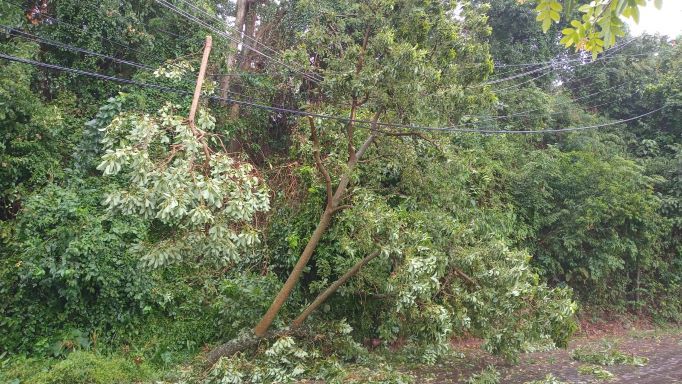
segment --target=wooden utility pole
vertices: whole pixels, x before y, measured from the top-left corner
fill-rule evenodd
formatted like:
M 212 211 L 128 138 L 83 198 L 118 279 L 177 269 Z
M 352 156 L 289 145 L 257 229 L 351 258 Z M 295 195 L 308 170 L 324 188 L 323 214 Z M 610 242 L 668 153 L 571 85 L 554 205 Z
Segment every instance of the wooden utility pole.
M 202 59 L 196 83 L 192 102 L 189 115 L 189 123 L 190 127 L 194 130 L 195 126 L 195 118 L 197 110 L 205 75 L 208 62 L 209 56 L 212 46 L 212 37 L 207 34 Z

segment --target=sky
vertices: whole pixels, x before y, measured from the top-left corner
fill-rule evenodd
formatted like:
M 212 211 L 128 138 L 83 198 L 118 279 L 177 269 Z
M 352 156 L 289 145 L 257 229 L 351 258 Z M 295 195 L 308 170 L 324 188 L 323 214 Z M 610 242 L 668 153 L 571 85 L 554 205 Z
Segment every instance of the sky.
M 674 38 L 682 34 L 682 0 L 663 0 L 662 10 L 656 9 L 650 1 L 647 6 L 641 9 L 639 24 L 635 24 L 631 19 L 627 19 L 627 23 L 630 27 L 633 35 L 639 35 L 645 32 L 650 34 L 659 33 L 663 35 L 667 35 Z

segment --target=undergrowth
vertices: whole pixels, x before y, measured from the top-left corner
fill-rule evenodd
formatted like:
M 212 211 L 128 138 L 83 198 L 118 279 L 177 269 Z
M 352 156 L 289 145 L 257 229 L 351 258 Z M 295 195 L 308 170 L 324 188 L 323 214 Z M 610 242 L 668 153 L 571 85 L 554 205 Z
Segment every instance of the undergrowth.
M 501 374 L 493 366 L 489 365 L 479 373 L 473 375 L 467 379 L 466 384 L 497 384 L 500 382 Z
M 149 365 L 143 362 L 125 358 L 117 355 L 103 356 L 93 352 L 81 351 L 71 352 L 64 360 L 51 359 L 17 358 L 4 360 L 0 372 L 0 383 L 21 384 L 100 384 L 146 382 L 150 382 L 157 377 L 157 372 Z
M 590 375 L 600 380 L 610 380 L 614 378 L 614 375 L 610 372 L 597 365 L 588 364 L 590 365 L 583 365 L 578 368 L 578 372 L 583 375 Z

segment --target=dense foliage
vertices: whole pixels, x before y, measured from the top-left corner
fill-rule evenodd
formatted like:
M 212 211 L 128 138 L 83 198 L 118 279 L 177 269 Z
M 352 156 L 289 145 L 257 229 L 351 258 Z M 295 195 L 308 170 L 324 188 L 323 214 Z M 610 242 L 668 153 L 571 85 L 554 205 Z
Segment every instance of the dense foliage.
M 1 60 L 0 65 L 0 304 L 0 381 L 89 383 L 150 381 L 223 383 L 284 382 L 305 378 L 344 381 L 349 368 L 365 381 L 406 382 L 409 378 L 391 371 L 380 352 L 390 350 L 412 361 L 435 363 L 449 350 L 451 337 L 481 337 L 487 350 L 510 360 L 539 344 L 563 347 L 576 329 L 578 309 L 632 312 L 666 322 L 682 320 L 682 215 L 681 46 L 663 37 L 641 36 L 609 51 L 623 24 L 619 17 L 634 17 L 642 1 L 536 1 L 457 2 L 417 0 L 230 2 L 169 3 L 213 26 L 245 11 L 241 46 L 212 30 L 207 31 L 161 3 L 59 0 L 0 4 L 0 19 L 5 26 L 118 58 L 146 64 L 138 67 L 24 38 L 8 30 L 0 38 L 0 53 L 169 87 L 163 90 L 132 86 Z M 215 42 L 202 95 L 234 97 L 318 114 L 310 118 L 204 98 L 195 123 L 187 118 L 203 35 L 211 32 Z M 407 128 L 412 125 L 512 131 L 535 131 L 606 124 L 644 114 L 665 106 L 647 117 L 595 130 L 533 135 L 433 132 Z M 210 347 L 232 340 L 245 346 L 204 372 L 201 361 Z M 565 44 L 604 54 L 594 62 L 561 46 L 562 30 Z M 253 328 L 265 324 L 263 337 L 253 342 Z M 494 369 L 473 380 L 496 377 Z

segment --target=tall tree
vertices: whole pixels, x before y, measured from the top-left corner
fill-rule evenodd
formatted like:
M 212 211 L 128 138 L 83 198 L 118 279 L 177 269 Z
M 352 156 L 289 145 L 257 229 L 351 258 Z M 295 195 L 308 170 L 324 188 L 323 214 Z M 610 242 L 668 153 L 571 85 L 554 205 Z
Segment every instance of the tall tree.
M 295 287 L 319 243 L 338 212 L 347 208 L 350 187 L 360 161 L 378 138 L 384 135 L 418 135 L 410 131 L 401 132 L 382 128 L 378 122 L 437 124 L 451 124 L 457 122 L 461 115 L 486 99 L 486 93 L 476 89 L 475 84 L 485 78 L 490 66 L 486 47 L 475 44 L 489 32 L 481 6 L 465 5 L 461 19 L 456 18 L 457 10 L 455 4 L 447 2 L 370 0 L 366 2 L 342 1 L 300 2 L 294 7 L 306 23 L 301 30 L 301 49 L 293 53 L 307 62 L 324 80 L 319 84 L 314 84 L 309 109 L 334 114 L 346 113 L 347 121 L 344 125 L 346 153 L 344 163 L 334 159 L 337 172 L 331 173 L 318 137 L 318 131 L 337 130 L 342 127 L 337 123 L 312 119 L 308 121 L 316 165 L 326 185 L 326 203 L 317 225 L 289 276 L 268 310 L 254 330 L 257 336 L 265 335 L 277 314 Z M 369 121 L 361 125 L 356 120 Z

